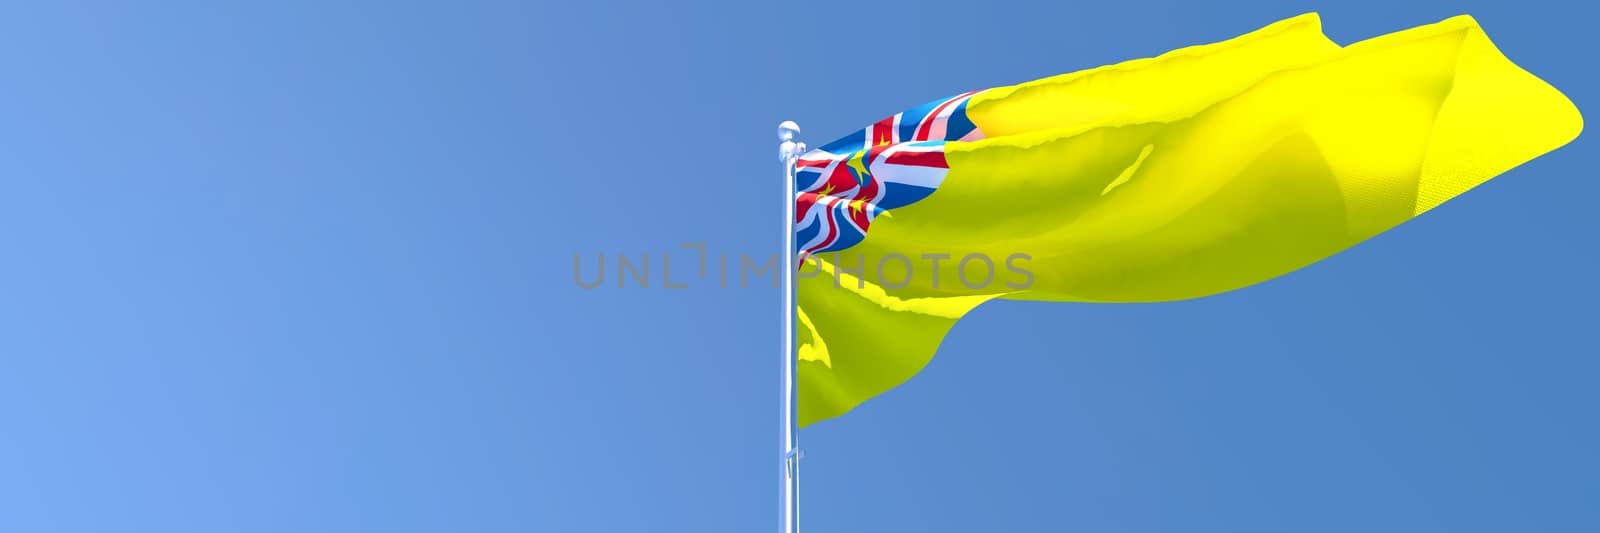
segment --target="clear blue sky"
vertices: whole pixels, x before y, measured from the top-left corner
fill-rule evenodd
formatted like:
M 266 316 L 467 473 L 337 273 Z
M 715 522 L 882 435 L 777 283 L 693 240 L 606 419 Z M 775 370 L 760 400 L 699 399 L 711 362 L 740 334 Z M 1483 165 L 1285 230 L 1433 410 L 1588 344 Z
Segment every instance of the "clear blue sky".
M 1566 2 L 877 2 L 825 1 L 800 3 L 376 2 L 151 3 L 33 2 L 0 6 L 0 531 L 392 532 L 767 531 L 776 528 L 778 291 L 768 288 L 578 289 L 571 278 L 572 254 L 673 254 L 675 278 L 694 270 L 681 242 L 705 242 L 713 255 L 777 251 L 781 184 L 772 129 L 781 119 L 799 120 L 813 145 L 919 102 L 1229 37 L 1281 18 L 1320 8 L 1329 34 L 1342 43 L 1470 12 L 1510 56 L 1594 113 L 1593 14 Z M 1597 155 L 1590 134 L 1351 252 L 1264 285 L 1201 301 L 1162 305 L 988 304 L 957 326 L 923 375 L 845 417 L 805 430 L 805 522 L 808 532 L 952 531 L 1237 532 L 1590 532 L 1600 530 L 1600 387 L 1595 332 Z

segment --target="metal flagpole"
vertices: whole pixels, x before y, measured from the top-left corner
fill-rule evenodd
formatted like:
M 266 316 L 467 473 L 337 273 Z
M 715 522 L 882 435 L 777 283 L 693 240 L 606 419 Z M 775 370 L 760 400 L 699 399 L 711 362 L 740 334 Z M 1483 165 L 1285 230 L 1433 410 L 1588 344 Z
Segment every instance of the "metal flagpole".
M 784 121 L 779 125 L 780 155 L 785 171 L 784 205 L 785 205 L 783 262 L 779 274 L 782 279 L 783 300 L 782 365 L 782 416 L 781 476 L 782 486 L 782 533 L 799 533 L 799 464 L 801 457 L 795 420 L 795 371 L 794 298 L 795 292 L 793 280 L 796 269 L 794 239 L 796 162 L 806 150 L 805 144 L 798 141 L 799 127 L 794 121 Z

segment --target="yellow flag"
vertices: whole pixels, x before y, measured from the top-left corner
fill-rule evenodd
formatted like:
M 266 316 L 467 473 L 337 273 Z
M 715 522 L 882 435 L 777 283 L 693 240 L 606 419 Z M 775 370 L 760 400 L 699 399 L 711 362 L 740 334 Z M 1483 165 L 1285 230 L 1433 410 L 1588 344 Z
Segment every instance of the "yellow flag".
M 839 415 L 908 379 L 928 363 L 949 326 L 974 307 L 992 298 L 1085 302 L 1153 302 L 1202 297 L 1272 279 L 1350 247 L 1575 138 L 1583 127 L 1580 113 L 1560 92 L 1507 60 L 1470 17 L 1462 16 L 1341 47 L 1322 36 L 1317 15 L 1308 13 L 1224 42 L 1171 51 L 1165 55 L 956 96 L 900 113 L 802 157 L 797 183 L 797 244 L 806 261 L 798 278 L 798 409 L 801 426 Z

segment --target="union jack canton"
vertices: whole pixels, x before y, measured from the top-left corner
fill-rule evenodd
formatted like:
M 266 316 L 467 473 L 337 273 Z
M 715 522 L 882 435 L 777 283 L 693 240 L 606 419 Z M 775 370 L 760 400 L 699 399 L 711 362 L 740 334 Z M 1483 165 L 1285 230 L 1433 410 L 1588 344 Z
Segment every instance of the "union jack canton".
M 944 150 L 946 141 L 968 141 L 980 139 L 984 136 L 966 116 L 968 99 L 982 91 L 973 91 L 950 98 L 938 100 L 892 116 L 801 156 L 796 169 L 796 251 L 802 260 L 811 254 L 845 249 L 862 241 L 873 219 L 886 211 L 911 204 L 928 196 L 938 187 L 948 170 Z

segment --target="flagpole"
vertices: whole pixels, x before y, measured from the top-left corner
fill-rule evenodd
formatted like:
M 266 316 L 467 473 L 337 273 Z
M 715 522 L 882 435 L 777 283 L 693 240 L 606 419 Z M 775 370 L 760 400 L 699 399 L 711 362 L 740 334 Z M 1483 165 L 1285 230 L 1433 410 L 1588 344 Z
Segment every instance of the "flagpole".
M 782 280 L 783 298 L 782 367 L 782 416 L 781 474 L 782 513 L 782 533 L 799 533 L 799 462 L 801 458 L 796 423 L 795 395 L 794 274 L 796 270 L 794 237 L 796 166 L 799 156 L 807 150 L 805 144 L 798 141 L 799 127 L 794 121 L 784 121 L 779 125 L 780 155 L 785 170 L 784 209 L 784 247 L 782 253 L 783 261 L 778 273 Z

